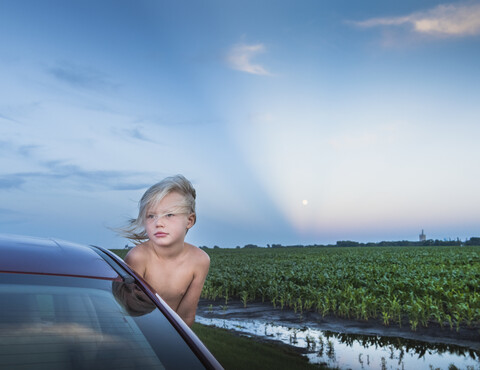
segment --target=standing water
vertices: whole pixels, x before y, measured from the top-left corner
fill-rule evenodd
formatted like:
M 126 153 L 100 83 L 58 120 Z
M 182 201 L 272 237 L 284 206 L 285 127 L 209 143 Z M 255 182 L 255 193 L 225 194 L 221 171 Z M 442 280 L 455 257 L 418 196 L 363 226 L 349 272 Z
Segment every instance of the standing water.
M 306 355 L 312 363 L 321 363 L 333 368 L 346 369 L 413 369 L 417 370 L 426 369 L 457 369 L 480 370 L 480 351 L 455 345 L 424 342 L 417 340 L 367 335 L 336 333 L 293 324 L 280 325 L 262 320 L 241 320 L 218 318 L 209 318 L 196 315 L 196 322 L 206 325 L 214 326 L 236 331 L 248 335 L 256 336 L 280 341 L 303 349 Z

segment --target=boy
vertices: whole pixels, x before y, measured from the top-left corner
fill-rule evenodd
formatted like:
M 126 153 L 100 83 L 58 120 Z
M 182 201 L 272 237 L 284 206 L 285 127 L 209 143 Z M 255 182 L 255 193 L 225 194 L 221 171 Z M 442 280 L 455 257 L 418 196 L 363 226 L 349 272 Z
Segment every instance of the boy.
M 194 321 L 199 298 L 209 269 L 210 261 L 209 257 L 203 250 L 184 242 L 185 235 L 196 222 L 195 205 L 196 192 L 190 182 L 183 176 L 177 175 L 166 179 L 154 185 L 146 191 L 139 203 L 139 213 L 138 218 L 130 221 L 130 226 L 123 230 L 125 236 L 138 244 L 125 256 L 125 262 L 149 283 L 168 305 L 191 327 Z

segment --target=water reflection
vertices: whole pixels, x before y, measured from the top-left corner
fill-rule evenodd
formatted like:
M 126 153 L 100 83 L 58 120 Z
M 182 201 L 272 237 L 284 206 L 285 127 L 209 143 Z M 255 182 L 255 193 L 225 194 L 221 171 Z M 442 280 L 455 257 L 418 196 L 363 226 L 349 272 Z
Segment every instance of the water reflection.
M 321 363 L 334 368 L 345 369 L 429 369 L 457 369 L 480 370 L 480 352 L 467 348 L 455 345 L 438 343 L 430 343 L 407 339 L 365 335 L 338 333 L 297 326 L 284 326 L 260 320 L 229 320 L 197 316 L 196 321 L 202 324 L 215 326 L 237 331 L 247 334 L 275 339 L 304 349 L 308 358 L 314 363 Z
M 116 281 L 112 282 L 112 291 L 114 295 L 117 300 L 131 316 L 141 316 L 149 313 L 153 311 L 156 307 L 147 295 L 134 283 L 127 283 Z
M 353 334 L 339 333 L 328 331 L 323 331 L 326 338 L 332 337 L 337 339 L 340 343 L 352 346 L 356 340 L 362 346 L 367 348 L 371 346 L 380 347 L 388 347 L 398 351 L 412 352 L 418 355 L 418 359 L 424 357 L 426 353 L 432 354 L 432 352 L 440 354 L 449 353 L 454 354 L 459 356 L 470 357 L 475 360 L 480 359 L 480 354 L 471 349 L 452 344 L 436 343 L 430 343 L 409 339 L 388 337 L 363 335 L 359 334 Z

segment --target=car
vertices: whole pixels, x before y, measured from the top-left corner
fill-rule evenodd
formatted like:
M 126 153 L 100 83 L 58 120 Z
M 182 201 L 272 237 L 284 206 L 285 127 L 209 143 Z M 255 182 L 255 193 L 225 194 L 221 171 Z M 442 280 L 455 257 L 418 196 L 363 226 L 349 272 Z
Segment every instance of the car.
M 0 235 L 0 369 L 49 369 L 89 369 L 223 369 L 220 364 L 192 331 L 146 282 L 126 265 L 123 260 L 108 250 L 100 247 L 83 245 L 55 239 L 8 235 Z

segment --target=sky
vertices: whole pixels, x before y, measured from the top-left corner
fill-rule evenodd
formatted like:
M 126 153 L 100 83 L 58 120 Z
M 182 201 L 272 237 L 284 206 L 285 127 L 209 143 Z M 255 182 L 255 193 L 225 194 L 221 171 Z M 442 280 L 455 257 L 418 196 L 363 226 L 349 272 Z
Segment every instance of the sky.
M 185 239 L 195 245 L 228 247 L 276 244 L 333 244 L 338 241 L 417 240 L 423 228 L 428 239 L 467 239 L 480 233 L 480 1 L 413 1 L 277 0 L 273 1 L 51 0 L 0 0 L 0 233 L 50 237 L 120 249 L 129 242 L 114 232 L 137 214 L 139 199 L 148 187 L 168 176 L 183 173 L 197 189 L 197 222 Z

